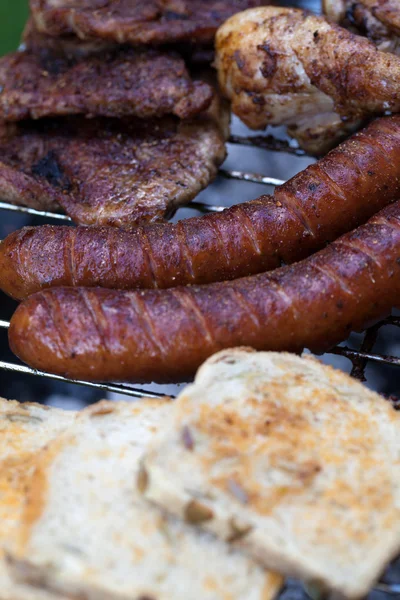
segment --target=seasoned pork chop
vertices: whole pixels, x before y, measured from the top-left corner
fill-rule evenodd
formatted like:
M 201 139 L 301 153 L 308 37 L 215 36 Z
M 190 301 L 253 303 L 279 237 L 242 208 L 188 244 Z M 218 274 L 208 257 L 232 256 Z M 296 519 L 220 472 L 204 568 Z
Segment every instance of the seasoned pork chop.
M 182 118 L 190 117 L 208 108 L 211 102 L 213 93 L 212 87 L 203 82 L 192 82 L 183 60 L 177 56 L 150 50 L 126 49 L 79 59 L 68 59 L 43 51 L 37 54 L 28 51 L 16 52 L 0 58 L 0 119 L 10 121 L 48 116 L 75 114 L 96 115 L 115 117 L 134 116 L 145 118 L 159 117 L 168 114 L 174 114 Z
M 300 10 L 270 6 L 246 11 L 232 17 L 218 31 L 216 41 L 218 74 L 222 91 L 232 102 L 232 109 L 250 128 L 261 129 L 268 125 L 287 125 L 305 149 L 313 151 L 320 138 L 323 151 L 330 136 L 334 142 L 342 133 L 347 134 L 364 119 L 387 111 L 398 112 L 400 108 L 400 59 L 396 56 L 378 51 L 374 45 L 364 38 L 353 34 L 322 17 L 316 16 Z M 327 127 L 331 134 L 326 135 Z
M 225 134 L 213 118 L 199 117 L 191 121 L 180 121 L 172 116 L 150 121 L 137 119 L 121 120 L 70 117 L 59 120 L 46 120 L 5 125 L 0 132 L 0 196 L 3 200 L 40 209 L 60 207 L 77 223 L 119 226 L 127 229 L 141 222 L 158 220 L 171 213 L 180 205 L 188 202 L 215 177 L 218 168 L 225 156 Z
M 164 43 L 184 41 L 212 44 L 217 28 L 233 14 L 248 8 L 267 4 L 261 0 L 31 0 L 30 4 L 33 17 L 38 30 L 55 36 L 74 33 L 83 39 L 95 37 L 131 44 Z

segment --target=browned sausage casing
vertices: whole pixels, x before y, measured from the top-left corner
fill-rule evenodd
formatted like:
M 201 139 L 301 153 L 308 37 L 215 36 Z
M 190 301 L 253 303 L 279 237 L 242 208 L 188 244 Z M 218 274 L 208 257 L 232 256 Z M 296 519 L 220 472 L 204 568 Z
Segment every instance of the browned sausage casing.
M 14 298 L 21 299 L 43 288 L 53 286 L 97 286 L 123 289 L 146 288 L 166 288 L 182 285 L 226 280 L 274 269 L 284 263 L 288 264 L 306 257 L 340 235 L 364 222 L 372 215 L 391 202 L 400 198 L 400 115 L 377 120 L 334 150 L 316 164 L 310 166 L 275 191 L 274 196 L 263 196 L 254 201 L 232 207 L 222 213 L 184 220 L 175 225 L 169 224 L 153 225 L 128 233 L 109 228 L 85 228 L 53 227 L 26 228 L 9 236 L 0 246 L 0 286 Z
M 57 288 L 36 293 L 20 305 L 12 319 L 9 334 L 11 348 L 24 361 L 33 367 L 74 378 L 145 382 L 153 381 L 162 382 L 187 380 L 207 357 L 224 348 L 246 345 L 256 349 L 299 351 L 306 347 L 319 353 L 346 337 L 351 330 L 359 330 L 388 314 L 392 306 L 400 304 L 400 201 L 377 214 L 365 225 L 345 235 L 325 249 L 297 264 L 279 269 L 272 273 L 257 275 L 228 282 L 166 290 L 126 291 L 80 288 Z

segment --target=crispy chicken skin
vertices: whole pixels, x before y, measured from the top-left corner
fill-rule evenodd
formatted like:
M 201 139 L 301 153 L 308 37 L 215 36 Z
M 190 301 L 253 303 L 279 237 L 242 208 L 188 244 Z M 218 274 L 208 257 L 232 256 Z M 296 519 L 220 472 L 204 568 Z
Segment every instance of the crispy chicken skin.
M 398 0 L 323 0 L 323 9 L 325 14 L 334 21 L 360 34 L 365 35 L 376 44 L 379 50 L 389 52 L 400 54 L 400 4 Z
M 398 34 L 400 34 L 400 5 L 398 0 L 362 0 L 361 3 L 363 5 L 380 21 Z
M 245 9 L 265 4 L 264 0 L 30 0 L 30 5 L 35 25 L 40 32 L 55 36 L 74 33 L 82 39 L 93 38 L 100 38 L 120 43 L 141 44 L 154 44 L 177 42 L 188 42 L 212 45 L 217 28 L 230 16 Z
M 183 122 L 173 117 L 150 120 L 133 119 L 125 120 L 73 117 L 56 120 L 26 121 L 16 124 L 3 125 L 0 129 L 0 197 L 6 201 L 41 209 L 60 207 L 78 224 L 95 225 L 109 225 L 129 229 L 140 223 L 161 220 L 192 199 L 216 176 L 218 167 L 225 158 L 225 129 L 209 115 Z
M 15 52 L 0 58 L 0 120 L 10 121 L 51 116 L 78 114 L 115 117 L 136 116 L 142 118 L 151 118 L 171 114 L 184 118 L 191 117 L 209 107 L 213 94 L 212 87 L 205 83 L 192 81 L 183 61 L 178 55 L 159 52 L 151 49 L 144 50 L 127 48 L 79 58 L 64 57 L 44 49 L 37 52 L 25 51 Z
M 322 157 L 356 131 L 362 127 L 363 123 L 363 119 L 355 120 L 343 121 L 337 113 L 319 113 L 302 118 L 296 123 L 287 127 L 287 132 L 292 138 L 296 139 L 300 147 L 306 151 L 309 155 L 317 157 Z
M 328 18 L 337 23 L 341 23 L 345 17 L 346 9 L 346 0 L 322 0 L 322 6 L 323 12 Z
M 340 135 L 348 133 L 367 117 L 389 111 L 397 112 L 400 108 L 400 58 L 380 52 L 366 39 L 355 35 L 323 18 L 300 10 L 274 7 L 269 6 L 245 11 L 232 17 L 217 32 L 216 40 L 218 77 L 222 91 L 232 102 L 232 110 L 252 129 L 261 129 L 269 125 L 288 125 L 291 133 L 307 151 L 326 150 L 326 127 L 330 128 L 330 137 L 335 143 Z M 318 142 L 318 130 L 323 132 L 321 148 Z

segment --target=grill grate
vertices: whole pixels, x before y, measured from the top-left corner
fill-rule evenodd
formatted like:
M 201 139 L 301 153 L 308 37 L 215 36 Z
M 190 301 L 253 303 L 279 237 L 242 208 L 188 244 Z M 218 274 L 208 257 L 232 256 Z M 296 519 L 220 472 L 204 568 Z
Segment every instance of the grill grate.
M 375 353 L 372 352 L 377 341 L 378 333 L 382 327 L 390 325 L 400 327 L 400 317 L 396 316 L 390 316 L 372 327 L 365 332 L 364 338 L 360 346 L 359 350 L 355 350 L 351 349 L 346 346 L 338 346 L 329 351 L 333 354 L 344 356 L 350 360 L 353 366 L 350 374 L 361 381 L 366 381 L 365 370 L 369 360 L 388 365 L 400 367 L 400 357 Z
M 364 332 L 361 340 L 356 343 L 357 348 L 352 348 L 347 345 L 340 345 L 333 348 L 326 354 L 335 355 L 351 362 L 351 375 L 361 381 L 366 381 L 366 369 L 371 364 L 400 367 L 400 356 L 381 353 L 375 349 L 378 344 L 378 336 L 381 330 L 387 326 L 394 326 L 400 329 L 400 316 L 392 316 L 385 319 Z M 67 379 L 63 377 L 35 370 L 25 365 L 0 361 L 0 370 L 21 374 L 48 378 L 54 380 L 85 386 L 107 392 L 123 395 L 134 398 L 149 397 L 162 397 L 164 393 L 146 389 L 116 384 L 97 383 Z M 305 156 L 304 151 L 291 145 L 289 141 L 279 140 L 270 135 L 251 136 L 239 135 L 231 135 L 229 143 L 238 146 L 248 146 L 259 149 L 285 153 L 294 156 Z M 283 184 L 284 180 L 255 173 L 235 170 L 220 169 L 218 175 L 222 178 L 271 186 L 277 186 Z M 53 220 L 70 224 L 71 220 L 66 214 L 37 210 L 26 207 L 14 205 L 4 202 L 0 202 L 0 210 L 23 214 L 27 214 L 47 220 Z M 373 593 L 400 598 L 400 584 L 384 581 L 377 584 Z M 221 212 L 227 207 L 195 201 L 182 208 L 200 213 Z M 299 592 L 299 587 L 292 588 L 290 582 L 280 597 L 284 600 L 288 597 L 294 599 L 305 598 Z M 396 409 L 400 409 L 400 399 L 391 395 L 387 395 L 387 399 L 394 405 Z M 0 329 L 7 330 L 9 326 L 8 322 L 0 319 Z
M 333 348 L 327 353 L 343 357 L 349 360 L 352 364 L 351 375 L 361 381 L 366 381 L 365 372 L 369 362 L 400 367 L 400 357 L 378 353 L 374 349 L 380 329 L 389 324 L 400 328 L 400 317 L 390 316 L 367 330 L 358 349 L 354 349 L 340 345 Z M 107 384 L 73 380 L 59 376 L 35 370 L 23 365 L 0 361 L 0 370 L 36 376 L 44 376 L 55 380 L 67 382 L 102 390 L 106 392 L 117 393 L 138 398 L 146 396 L 153 397 L 161 397 L 162 393 L 115 384 Z M 271 136 L 240 136 L 234 135 L 230 137 L 229 143 L 304 156 L 304 152 L 297 148 L 291 147 L 289 142 L 277 139 Z M 219 174 L 223 178 L 272 186 L 282 185 L 284 180 L 258 174 L 234 170 L 220 169 Z M 62 213 L 36 210 L 31 208 L 0 202 L 0 210 L 15 212 L 58 221 L 71 222 L 71 218 Z M 227 207 L 194 201 L 181 208 L 188 209 L 202 213 L 221 212 Z M 393 396 L 387 397 L 394 405 L 400 409 L 400 400 Z M 8 321 L 0 320 L 0 329 L 7 329 L 9 325 Z

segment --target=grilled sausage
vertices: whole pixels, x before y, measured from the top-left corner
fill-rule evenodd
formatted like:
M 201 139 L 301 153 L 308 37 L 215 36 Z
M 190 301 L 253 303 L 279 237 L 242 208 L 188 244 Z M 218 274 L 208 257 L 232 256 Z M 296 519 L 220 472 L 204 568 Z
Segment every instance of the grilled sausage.
M 36 368 L 75 378 L 145 382 L 153 381 L 162 382 L 187 380 L 207 357 L 224 348 L 244 345 L 263 350 L 285 350 L 299 352 L 305 347 L 320 353 L 348 336 L 351 330 L 360 330 L 390 313 L 392 306 L 400 304 L 400 201 L 383 210 L 354 232 L 346 234 L 323 250 L 297 264 L 284 267 L 273 272 L 227 282 L 166 290 L 129 291 L 79 288 L 58 288 L 38 292 L 21 304 L 12 318 L 9 334 L 11 348 L 24 361 Z
M 124 232 L 109 228 L 76 228 L 47 226 L 23 229 L 10 235 L 0 246 L 0 287 L 18 300 L 48 286 L 98 286 L 123 289 L 146 288 L 166 288 L 189 284 L 200 284 L 232 279 L 274 269 L 284 263 L 289 264 L 309 255 L 337 237 L 364 222 L 377 211 L 400 197 L 400 115 L 377 120 L 342 144 L 317 163 L 310 166 L 275 191 L 274 196 L 263 196 L 254 201 L 234 206 L 222 213 L 184 220 L 176 224 L 151 225 L 132 232 Z

